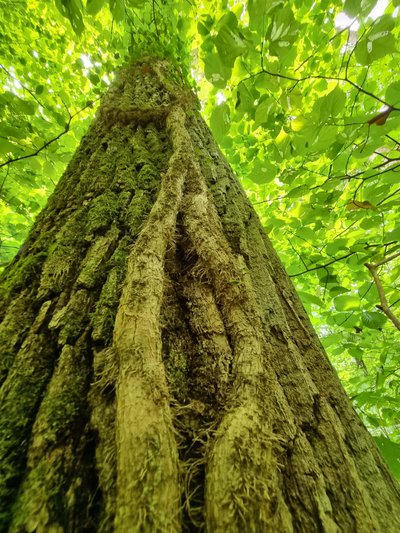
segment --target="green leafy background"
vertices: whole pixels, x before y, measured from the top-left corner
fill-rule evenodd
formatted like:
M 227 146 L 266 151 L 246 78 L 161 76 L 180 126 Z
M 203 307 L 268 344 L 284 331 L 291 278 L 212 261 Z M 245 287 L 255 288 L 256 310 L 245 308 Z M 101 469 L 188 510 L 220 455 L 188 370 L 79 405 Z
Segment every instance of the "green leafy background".
M 400 478 L 400 333 L 382 309 L 377 288 L 365 263 L 377 263 L 394 256 L 377 269 L 391 312 L 400 318 L 400 227 L 400 107 L 399 0 L 292 1 L 275 0 L 221 1 L 77 0 L 0 0 L 0 268 L 9 263 L 23 242 L 36 215 L 40 212 L 94 115 L 100 99 L 118 68 L 136 56 L 157 53 L 161 48 L 183 66 L 202 103 L 203 112 L 215 136 L 254 205 L 302 299 L 326 349 L 360 415 L 372 434 L 395 475 Z

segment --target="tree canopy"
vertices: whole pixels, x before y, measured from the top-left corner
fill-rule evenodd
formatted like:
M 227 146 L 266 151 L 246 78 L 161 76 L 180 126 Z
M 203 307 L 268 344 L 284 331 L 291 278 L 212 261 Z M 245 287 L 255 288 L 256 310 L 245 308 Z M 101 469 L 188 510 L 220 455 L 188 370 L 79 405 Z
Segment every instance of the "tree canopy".
M 157 53 L 160 48 L 180 62 L 202 104 L 203 112 L 217 140 L 255 207 L 302 299 L 324 344 L 362 419 L 370 429 L 394 473 L 400 479 L 400 323 L 400 223 L 397 215 L 400 202 L 400 151 L 399 0 L 360 0 L 230 1 L 86 0 L 57 0 L 48 3 L 37 0 L 0 0 L 0 82 L 0 267 L 7 265 L 21 246 L 36 215 L 40 212 L 94 115 L 100 99 L 118 68 L 135 57 Z

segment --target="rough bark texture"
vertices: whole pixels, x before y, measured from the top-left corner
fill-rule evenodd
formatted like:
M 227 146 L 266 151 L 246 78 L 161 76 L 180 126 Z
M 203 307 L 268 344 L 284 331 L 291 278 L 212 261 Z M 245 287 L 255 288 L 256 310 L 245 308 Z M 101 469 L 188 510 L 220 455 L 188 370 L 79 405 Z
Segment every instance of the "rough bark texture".
M 367 431 L 356 416 L 255 213 L 200 116 L 194 96 L 167 62 L 148 58 L 121 72 L 105 99 L 94 122 L 23 247 L 2 278 L 1 329 L 0 485 L 1 531 L 72 532 L 82 531 L 153 532 L 197 531 L 224 532 L 398 532 L 400 528 L 400 494 Z

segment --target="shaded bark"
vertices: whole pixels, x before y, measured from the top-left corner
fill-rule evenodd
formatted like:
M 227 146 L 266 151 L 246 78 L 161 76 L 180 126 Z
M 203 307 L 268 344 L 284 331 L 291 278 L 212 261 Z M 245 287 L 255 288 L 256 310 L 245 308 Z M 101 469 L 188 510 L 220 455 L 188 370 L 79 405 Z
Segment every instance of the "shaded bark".
M 397 532 L 400 528 L 400 493 L 369 435 L 354 412 L 255 213 L 200 116 L 196 99 L 171 64 L 149 57 L 120 72 L 68 168 L 13 263 L 2 276 L 0 318 L 1 365 L 0 450 L 0 524 L 3 531 L 88 531 L 337 532 Z

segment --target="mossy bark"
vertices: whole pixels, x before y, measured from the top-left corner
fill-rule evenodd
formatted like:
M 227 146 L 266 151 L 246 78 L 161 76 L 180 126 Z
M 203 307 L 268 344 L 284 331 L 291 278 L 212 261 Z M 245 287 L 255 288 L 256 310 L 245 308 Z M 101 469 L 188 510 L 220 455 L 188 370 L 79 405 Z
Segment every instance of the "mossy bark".
M 1 365 L 0 448 L 0 530 L 16 532 L 35 531 L 167 532 L 184 531 L 235 532 L 398 532 L 400 528 L 400 493 L 369 435 L 356 416 L 257 217 L 199 113 L 196 99 L 171 64 L 149 57 L 120 72 L 63 177 L 13 263 L 2 276 L 0 318 Z

